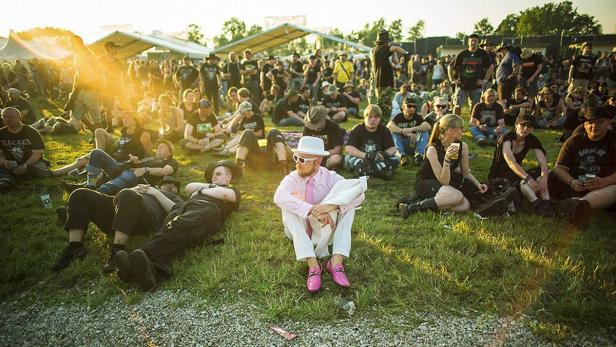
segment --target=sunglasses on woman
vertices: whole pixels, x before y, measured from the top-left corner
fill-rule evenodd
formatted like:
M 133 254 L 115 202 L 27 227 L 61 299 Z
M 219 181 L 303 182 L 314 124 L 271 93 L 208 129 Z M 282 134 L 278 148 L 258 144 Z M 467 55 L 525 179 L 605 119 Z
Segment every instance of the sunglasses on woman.
M 304 164 L 308 162 L 316 160 L 318 158 L 307 158 L 299 156 L 295 154 L 294 153 L 293 158 L 295 162 L 300 164 Z
M 443 109 L 447 107 L 447 105 L 436 105 L 437 108 L 443 108 Z

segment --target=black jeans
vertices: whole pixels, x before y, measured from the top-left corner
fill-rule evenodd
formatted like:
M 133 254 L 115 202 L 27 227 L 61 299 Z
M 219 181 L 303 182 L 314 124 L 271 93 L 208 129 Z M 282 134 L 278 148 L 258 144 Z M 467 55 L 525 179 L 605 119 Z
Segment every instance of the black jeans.
M 273 157 L 274 147 L 276 143 L 286 143 L 284 137 L 280 131 L 274 128 L 269 131 L 267 135 L 267 144 L 265 152 L 261 149 L 258 143 L 258 138 L 252 130 L 244 130 L 240 137 L 239 146 L 244 147 L 248 149 L 248 155 L 246 159 L 247 165 L 254 168 L 269 168 L 273 162 Z
M 86 231 L 90 222 L 94 223 L 105 233 L 110 234 L 114 231 L 119 231 L 126 234 L 131 235 L 137 234 L 144 231 L 148 231 L 152 229 L 152 217 L 150 212 L 143 200 L 142 196 L 132 190 L 124 189 L 114 197 L 92 190 L 84 188 L 80 188 L 71 193 L 68 200 L 67 209 L 67 220 L 65 226 L 66 230 L 77 229 Z
M 193 199 L 186 202 L 176 204 L 171 212 L 164 221 L 159 233 L 140 248 L 145 251 L 156 270 L 157 277 L 167 277 L 171 275 L 171 270 L 170 266 L 172 261 L 183 253 L 185 249 L 201 245 L 208 236 L 212 235 L 221 230 L 223 223 L 222 215 L 220 210 L 217 205 L 211 202 L 197 199 Z

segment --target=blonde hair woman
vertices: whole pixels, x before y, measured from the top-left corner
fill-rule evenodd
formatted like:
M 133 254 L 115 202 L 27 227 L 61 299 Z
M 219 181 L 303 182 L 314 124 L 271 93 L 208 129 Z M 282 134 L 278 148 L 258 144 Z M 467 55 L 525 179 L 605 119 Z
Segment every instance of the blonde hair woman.
M 476 198 L 487 191 L 487 186 L 479 182 L 470 171 L 468 146 L 462 140 L 463 126 L 464 122 L 462 118 L 456 115 L 449 114 L 440 118 L 432 132 L 426 152 L 425 159 L 417 174 L 415 187 L 418 199 L 410 203 L 404 204 L 399 208 L 403 218 L 407 218 L 412 213 L 424 210 L 446 210 L 458 212 L 468 211 Z M 507 200 L 497 199 L 482 208 L 507 209 Z

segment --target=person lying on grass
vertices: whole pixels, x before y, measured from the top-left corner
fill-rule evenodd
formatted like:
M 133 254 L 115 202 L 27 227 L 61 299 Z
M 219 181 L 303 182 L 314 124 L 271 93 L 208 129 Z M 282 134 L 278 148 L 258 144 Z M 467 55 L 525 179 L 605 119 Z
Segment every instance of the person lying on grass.
M 583 129 L 579 128 L 574 133 L 562 146 L 550 181 L 550 194 L 557 199 L 562 199 L 558 206 L 559 212 L 564 216 L 574 225 L 580 227 L 585 226 L 593 210 L 608 208 L 616 203 L 616 133 L 609 129 L 611 116 L 604 106 L 585 113 L 583 119 Z
M 231 161 L 225 160 L 212 163 L 206 168 L 204 175 L 206 183 L 193 182 L 186 186 L 186 191 L 190 197 L 188 201 L 175 204 L 165 197 L 157 195 L 163 205 L 172 206 L 157 235 L 129 254 L 126 250 L 120 250 L 113 256 L 113 262 L 117 270 L 118 277 L 125 282 L 132 282 L 138 284 L 143 290 L 147 291 L 155 289 L 159 282 L 172 274 L 171 267 L 172 261 L 178 257 L 188 248 L 202 245 L 206 239 L 220 231 L 230 214 L 239 208 L 240 200 L 240 192 L 235 188 L 230 186 L 231 182 L 241 176 L 241 170 Z M 148 194 L 154 188 L 144 188 Z
M 463 119 L 457 115 L 449 114 L 439 119 L 432 132 L 424 160 L 416 176 L 415 190 L 418 197 L 411 202 L 400 204 L 399 209 L 402 217 L 407 219 L 410 214 L 426 210 L 445 210 L 457 212 L 464 212 L 470 210 L 472 206 L 476 207 L 476 212 L 482 216 L 503 214 L 507 211 L 508 203 L 504 197 L 488 201 L 483 204 L 482 195 L 487 192 L 487 186 L 479 182 L 471 172 L 468 153 L 468 146 L 462 141 L 463 125 Z
M 515 121 L 515 131 L 499 137 L 488 176 L 488 180 L 504 179 L 518 187 L 525 198 L 531 203 L 533 212 L 548 217 L 553 217 L 555 213 L 550 197 L 548 186 L 549 170 L 545 151 L 539 139 L 531 133 L 536 125 L 535 118 L 522 109 Z M 540 166 L 527 170 L 522 165 L 523 161 L 529 151 L 533 152 Z
M 333 245 L 332 256 L 326 267 L 331 274 L 335 283 L 343 287 L 349 287 L 350 283 L 344 270 L 343 260 L 349 256 L 351 247 L 351 231 L 355 210 L 365 198 L 363 191 L 356 195 L 347 196 L 347 201 L 330 204 L 324 201 L 330 197 L 330 193 L 338 183 L 345 182 L 344 178 L 333 171 L 321 166 L 323 158 L 330 154 L 324 150 L 324 143 L 322 139 L 303 135 L 300 139 L 298 147 L 293 156 L 296 163 L 296 170 L 287 175 L 279 185 L 274 196 L 274 201 L 282 212 L 282 219 L 286 236 L 293 241 L 297 261 L 306 261 L 308 266 L 307 288 L 311 293 L 320 290 L 322 269 L 318 259 L 329 255 L 328 246 L 330 239 L 324 230 L 327 226 L 333 234 L 331 241 Z M 339 198 L 353 189 L 346 189 L 335 194 Z M 317 246 L 315 250 L 315 241 Z
M 123 162 L 119 162 L 109 155 L 100 149 L 96 149 L 90 152 L 88 164 L 86 167 L 87 181 L 80 184 L 72 184 L 64 182 L 62 184 L 65 190 L 72 191 L 78 188 L 85 188 L 94 189 L 104 194 L 113 195 L 117 194 L 121 189 L 133 187 L 140 183 L 145 183 L 153 185 L 157 185 L 163 177 L 172 175 L 177 171 L 179 164 L 173 158 L 174 147 L 172 143 L 166 140 L 159 140 L 157 144 L 155 156 L 140 159 L 135 156 L 130 156 L 128 161 Z M 103 181 L 108 178 L 107 182 Z
M 159 188 L 152 188 L 142 185 L 122 190 L 114 197 L 93 190 L 82 188 L 73 191 L 70 195 L 66 206 L 60 207 L 56 211 L 61 222 L 63 222 L 68 233 L 68 244 L 52 267 L 52 271 L 59 271 L 67 267 L 75 261 L 83 259 L 87 254 L 87 250 L 83 243 L 83 238 L 90 222 L 96 224 L 103 232 L 112 237 L 111 255 L 103 268 L 103 272 L 110 272 L 114 269 L 111 259 L 117 251 L 125 249 L 129 237 L 136 234 L 148 233 L 160 228 L 164 219 L 176 203 L 183 201 L 178 194 L 180 183 L 171 176 L 165 176 L 162 180 Z

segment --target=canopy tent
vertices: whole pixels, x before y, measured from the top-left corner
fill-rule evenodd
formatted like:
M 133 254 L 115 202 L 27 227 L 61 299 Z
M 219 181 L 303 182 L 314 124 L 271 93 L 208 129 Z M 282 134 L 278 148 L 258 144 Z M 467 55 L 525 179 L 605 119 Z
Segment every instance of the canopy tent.
M 299 38 L 312 34 L 317 35 L 330 40 L 341 43 L 362 52 L 370 52 L 370 47 L 343 39 L 335 36 L 326 34 L 310 29 L 287 23 L 280 25 L 220 47 L 214 49 L 212 52 L 221 57 L 226 57 L 230 51 L 240 52 L 248 48 L 254 53 L 260 52 L 286 43 Z
M 71 56 L 72 52 L 52 45 L 40 42 L 23 40 L 12 31 L 10 31 L 9 36 L 4 45 L 0 51 L 0 60 L 5 60 L 22 59 L 26 60 L 30 59 L 59 60 Z
M 104 46 L 106 42 L 112 41 L 119 46 L 117 57 L 121 59 L 125 59 L 136 55 L 152 47 L 156 47 L 168 50 L 175 53 L 188 56 L 192 58 L 202 58 L 206 56 L 210 53 L 210 49 L 204 46 L 191 41 L 161 35 L 145 34 L 138 32 L 132 32 L 116 31 L 88 45 L 89 47 L 96 55 L 100 55 L 104 54 Z

